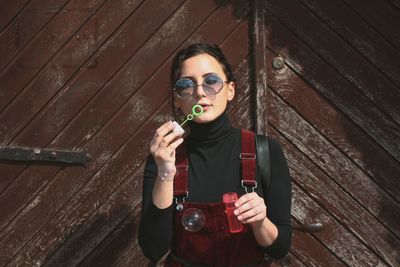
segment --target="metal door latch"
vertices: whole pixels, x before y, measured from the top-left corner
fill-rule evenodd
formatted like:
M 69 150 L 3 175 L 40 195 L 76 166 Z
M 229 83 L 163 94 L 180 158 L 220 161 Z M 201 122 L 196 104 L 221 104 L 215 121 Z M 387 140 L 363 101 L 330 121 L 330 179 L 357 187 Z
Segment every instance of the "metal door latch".
M 22 161 L 33 162 L 50 162 L 70 164 L 77 165 L 86 165 L 90 158 L 83 152 L 75 151 L 56 150 L 33 148 L 9 147 L 0 147 L 0 160 Z

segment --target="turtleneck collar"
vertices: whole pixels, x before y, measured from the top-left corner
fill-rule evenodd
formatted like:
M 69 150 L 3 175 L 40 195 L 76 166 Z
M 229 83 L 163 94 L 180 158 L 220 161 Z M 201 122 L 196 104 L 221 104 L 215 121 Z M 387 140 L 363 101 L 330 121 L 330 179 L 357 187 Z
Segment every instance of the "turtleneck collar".
M 229 119 L 226 113 L 224 112 L 217 118 L 213 121 L 206 123 L 197 123 L 193 121 L 189 122 L 190 132 L 189 139 L 198 142 L 210 142 L 219 140 L 224 137 L 228 135 L 233 128 Z

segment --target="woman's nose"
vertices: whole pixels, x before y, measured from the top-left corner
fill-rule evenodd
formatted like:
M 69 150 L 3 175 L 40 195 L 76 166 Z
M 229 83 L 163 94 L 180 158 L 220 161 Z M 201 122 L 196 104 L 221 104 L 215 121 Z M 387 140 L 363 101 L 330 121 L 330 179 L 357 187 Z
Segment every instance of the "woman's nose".
M 203 88 L 203 84 L 198 84 L 200 85 L 197 85 L 195 90 L 196 94 L 195 92 L 196 97 L 200 99 L 200 98 L 205 97 L 207 96 Z

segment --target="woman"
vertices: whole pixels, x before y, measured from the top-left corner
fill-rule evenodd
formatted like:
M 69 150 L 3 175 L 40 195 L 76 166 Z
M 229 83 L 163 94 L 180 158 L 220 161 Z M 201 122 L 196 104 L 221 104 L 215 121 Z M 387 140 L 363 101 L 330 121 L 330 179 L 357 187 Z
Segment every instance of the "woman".
M 171 73 L 171 81 L 174 86 L 174 106 L 185 115 L 191 114 L 194 105 L 202 105 L 204 113 L 189 122 L 190 134 L 185 139 L 175 130 L 173 122 L 167 122 L 157 129 L 150 146 L 151 154 L 145 168 L 143 187 L 143 203 L 139 234 L 139 243 L 145 256 L 155 262 L 169 252 L 165 266 L 263 266 L 265 255 L 274 258 L 281 258 L 287 254 L 291 243 L 290 209 L 291 203 L 291 182 L 286 161 L 279 145 L 273 139 L 268 139 L 270 154 L 271 173 L 269 187 L 265 188 L 260 177 L 254 177 L 257 183 L 251 189 L 243 185 L 241 158 L 243 134 L 240 129 L 233 128 L 225 112 L 228 102 L 234 98 L 236 89 L 231 68 L 219 47 L 215 45 L 201 44 L 194 44 L 178 52 L 173 62 Z M 243 224 L 243 230 L 238 233 L 230 233 L 222 197 L 227 192 L 236 192 L 239 198 L 235 203 L 234 216 Z M 194 209 L 201 212 L 195 214 L 196 218 L 204 214 L 205 224 L 194 230 L 182 224 L 182 217 L 186 217 L 185 212 Z M 177 194 L 178 188 L 182 190 L 181 181 L 186 182 L 181 195 Z M 186 160 L 188 168 L 176 168 Z

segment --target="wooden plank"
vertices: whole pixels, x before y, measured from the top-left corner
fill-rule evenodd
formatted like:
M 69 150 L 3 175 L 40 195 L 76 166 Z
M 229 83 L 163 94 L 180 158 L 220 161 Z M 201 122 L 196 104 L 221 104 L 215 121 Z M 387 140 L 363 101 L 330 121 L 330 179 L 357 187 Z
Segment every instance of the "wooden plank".
M 400 1 L 398 0 L 386 0 L 390 3 L 396 8 L 400 11 Z
M 166 85 L 162 91 L 160 84 L 168 85 L 167 75 L 163 77 L 153 77 L 147 85 L 140 90 L 140 95 L 137 95 L 129 101 L 119 113 L 119 117 L 108 123 L 106 128 L 92 138 L 82 148 L 88 151 L 95 160 L 87 169 L 81 170 L 71 168 L 59 173 L 46 187 L 39 196 L 40 200 L 34 208 L 23 211 L 20 217 L 15 220 L 7 229 L 14 229 L 18 228 L 25 232 L 7 230 L 3 232 L 3 237 L 0 241 L 1 248 L 7 243 L 7 250 L 11 253 L 13 247 L 17 247 L 29 240 L 30 236 L 38 230 L 47 220 L 56 211 L 75 193 L 77 189 L 87 181 L 114 154 L 114 150 L 121 146 L 126 138 L 138 127 L 146 120 L 145 114 L 149 113 L 166 99 L 170 89 Z M 198 2 L 193 1 L 182 7 L 181 11 L 174 14 L 167 24 L 167 28 L 161 28 L 160 32 L 166 36 L 173 34 L 177 42 L 179 41 L 178 37 L 187 34 L 188 30 L 183 27 L 176 29 L 174 23 L 176 18 L 183 18 L 181 12 L 190 14 L 190 9 L 199 10 Z M 204 15 L 215 7 L 210 1 L 209 10 L 202 2 L 202 8 Z M 42 178 L 55 174 L 47 171 L 47 169 L 42 169 L 39 173 Z M 35 221 L 35 225 L 23 225 L 27 222 L 23 217 L 28 217 L 31 221 Z M 192 17 L 187 17 L 192 23 L 187 23 L 188 27 L 196 27 Z M 204 18 L 197 12 L 197 17 L 199 21 Z M 156 37 L 151 40 L 158 42 L 163 40 Z M 208 29 L 212 32 L 216 30 L 208 26 L 203 29 Z M 166 50 L 159 45 L 157 45 L 158 51 Z M 153 100 L 147 104 L 143 103 L 147 99 Z M 70 177 L 76 177 L 72 184 Z M 219 38 L 221 38 L 221 29 L 219 29 Z M 198 33 L 207 35 L 207 31 Z M 168 43 L 173 47 L 177 46 L 173 43 Z M 140 115 L 136 112 L 145 112 Z M 155 43 L 150 43 L 152 48 Z M 157 98 L 151 97 L 157 94 Z M 156 73 L 163 73 L 162 70 Z M 54 243 L 49 245 L 54 247 Z M 10 244 L 12 240 L 14 244 Z M 167 69 L 163 71 L 166 73 Z
M 0 62 L 0 73 L 6 65 L 10 63 L 15 56 L 24 49 L 24 48 L 35 36 L 39 34 L 40 30 L 59 13 L 67 1 L 63 0 L 53 1 L 55 0 L 47 1 L 34 0 L 29 2 L 12 22 L 0 35 L 0 58 L 3 58 Z M 8 8 L 15 8 L 27 1 L 17 1 L 7 5 Z M 4 11 L 0 8 L 2 11 L 2 16 Z M 42 53 L 37 51 L 36 53 Z
M 323 24 L 302 5 L 297 1 L 283 0 L 269 3 L 269 10 L 293 32 L 308 46 L 319 56 L 321 60 L 325 62 L 344 77 L 353 86 L 352 91 L 356 88 L 373 103 L 374 103 L 399 125 L 400 121 L 400 90 L 386 77 L 361 55 L 357 53 L 343 40 Z M 396 65 L 398 70 L 399 64 Z M 397 70 L 398 77 L 400 75 Z
M 292 214 L 297 220 L 302 222 L 317 221 L 321 222 L 324 226 L 324 230 L 314 235 L 326 247 L 340 258 L 346 265 L 355 267 L 374 266 L 389 266 L 380 260 L 381 259 L 375 255 L 346 229 L 328 213 L 320 207 L 304 192 L 295 184 L 293 184 L 293 201 Z M 321 261 L 326 260 L 323 258 L 312 258 L 317 261 Z M 325 266 L 319 263 L 318 262 L 317 266 Z
M 0 73 L 0 104 L 0 109 L 1 115 L 4 115 L 4 111 L 16 95 L 18 95 L 32 80 L 35 76 L 52 57 L 72 36 L 86 20 L 91 17 L 98 7 L 102 5 L 104 0 L 89 1 L 82 0 L 70 1 L 64 8 L 65 12 L 60 12 L 35 38 L 14 61 Z M 62 79 L 61 73 L 59 77 L 50 76 L 47 80 L 58 79 Z M 0 125 L 0 131 L 6 131 L 7 129 Z
M 368 22 L 381 34 L 399 50 L 400 50 L 400 32 L 398 31 L 400 18 L 400 14 L 399 10 L 395 8 L 389 3 L 385 1 L 364 0 L 344 0 L 347 4 L 353 8 L 356 12 L 362 16 L 364 20 Z M 398 7 L 400 5 L 398 0 L 394 3 L 394 0 L 390 0 Z
M 396 124 L 378 108 L 374 105 L 363 95 L 356 90 L 341 76 L 330 66 L 323 61 L 309 48 L 279 23 L 272 15 L 269 20 L 268 31 L 269 47 L 285 59 L 286 64 L 308 83 L 316 89 L 367 133 L 379 144 L 394 157 L 400 161 L 400 127 Z
M 322 266 L 326 267 L 330 266 L 335 267 L 343 266 L 347 266 L 344 262 L 340 260 L 337 256 L 324 246 L 317 238 L 310 234 L 294 231 L 292 238 L 292 246 L 291 250 L 296 257 L 306 266 Z M 271 126 L 269 131 L 276 135 L 275 131 Z M 299 266 L 296 264 L 290 265 L 295 266 Z M 296 222 L 291 224 L 296 225 Z
M 400 63 L 400 50 L 395 49 L 389 42 L 378 33 L 343 2 L 339 1 L 330 1 L 302 0 L 301 2 L 318 15 L 321 20 L 348 42 L 378 68 L 392 81 L 400 88 Z M 342 60 L 347 60 L 347 58 Z
M 138 205 L 108 236 L 82 261 L 74 266 L 98 266 L 102 264 L 105 266 L 125 266 L 120 264 L 128 257 L 134 253 L 133 250 L 140 250 L 137 243 L 137 234 L 139 225 L 140 213 L 140 205 Z M 142 254 L 135 258 L 137 264 L 140 262 L 145 262 Z M 141 181 L 143 177 L 136 177 L 137 181 Z M 141 192 L 136 192 L 137 195 L 141 196 Z
M 400 164 L 389 155 L 360 129 L 346 116 L 333 107 L 326 99 L 319 94 L 308 84 L 293 72 L 289 67 L 279 70 L 272 69 L 271 65 L 267 65 L 268 67 L 269 84 L 289 105 L 293 107 L 311 124 L 316 128 L 360 168 L 365 172 L 378 184 L 396 200 L 400 202 L 400 181 L 398 178 L 400 171 Z M 272 58 L 277 55 L 268 50 L 268 58 Z
M 134 1 L 131 5 L 126 6 L 122 0 L 116 1 L 108 2 L 99 9 L 97 13 L 84 23 L 82 27 L 76 34 L 57 54 L 58 55 L 49 62 L 38 75 L 0 116 L 0 120 L 3 121 L 0 131 L 3 130 L 2 143 L 10 142 L 15 136 L 32 118 L 54 95 L 71 77 L 88 58 L 108 37 L 125 18 L 140 2 L 139 0 Z M 62 117 L 63 111 L 59 106 L 54 115 L 58 117 Z M 49 128 L 49 121 L 43 129 Z M 56 118 L 50 125 L 59 120 Z M 98 21 L 103 21 L 100 25 Z M 40 94 L 40 99 L 36 96 Z M 23 105 L 24 109 L 20 109 Z M 120 13 L 114 13 L 120 11 Z M 27 145 L 26 143 L 21 145 Z
M 374 182 L 340 151 L 329 142 L 325 137 L 320 135 L 318 131 L 305 121 L 294 111 L 288 108 L 286 104 L 274 93 L 270 94 L 273 99 L 269 103 L 271 111 L 270 119 L 277 128 L 328 175 L 350 195 L 363 206 L 380 221 L 388 227 L 396 235 L 400 236 L 400 230 L 397 226 L 400 219 L 400 205 Z M 382 207 L 391 207 L 383 210 Z
M 254 116 L 255 120 L 255 132 L 261 134 L 267 135 L 267 106 L 265 105 L 266 101 L 267 89 L 266 56 L 265 49 L 267 40 L 266 33 L 266 6 L 264 0 L 258 0 L 256 1 L 252 1 L 252 28 L 251 32 L 252 54 L 251 60 L 252 64 L 251 68 L 252 76 L 252 86 L 254 93 L 254 100 L 253 109 L 255 112 Z
M 80 227 L 73 236 L 66 241 L 62 248 L 55 253 L 50 260 L 44 263 L 45 266 L 56 266 L 60 263 L 75 265 L 80 258 L 82 258 L 81 254 L 92 246 L 94 241 L 100 238 L 107 233 L 107 229 L 94 229 L 100 219 L 93 219 L 95 222 L 93 228 L 92 226 L 88 229 L 83 226 L 83 231 Z M 91 204 L 96 200 L 104 198 L 99 197 L 95 197 L 92 192 L 89 202 L 88 200 L 78 198 L 73 200 L 75 204 L 73 207 L 64 208 L 61 212 L 64 214 L 62 218 L 51 225 L 47 225 L 45 229 L 53 229 L 57 225 L 62 228 L 67 226 L 60 222 L 65 222 L 70 218 L 75 218 L 80 222 L 83 220 L 80 214 L 88 214 L 88 212 L 79 212 L 79 210 L 84 203 L 88 202 L 87 206 L 91 207 Z M 114 178 L 111 182 L 108 176 L 99 175 L 100 179 L 105 179 L 106 182 L 117 183 L 116 178 L 119 175 L 114 171 L 107 171 L 107 173 L 114 173 Z M 94 186 L 87 185 L 87 191 L 84 191 L 78 194 L 84 198 L 88 197 L 88 192 L 98 191 L 92 187 Z M 21 253 L 24 255 L 29 254 L 29 257 L 35 259 L 36 263 L 38 260 L 34 251 L 30 251 L 29 253 Z M 96 187 L 103 189 L 107 187 L 107 191 L 114 191 L 110 185 L 97 185 Z M 19 256 L 17 261 L 12 263 L 17 265 L 27 260 L 23 257 Z M 43 251 L 43 245 L 35 242 L 34 243 L 33 249 L 41 248 L 40 251 Z M 131 157 L 132 153 L 137 155 L 139 153 L 131 151 L 126 153 L 128 161 Z M 131 188 L 133 185 L 123 185 L 119 188 Z M 139 192 L 130 192 L 131 195 L 140 196 Z M 107 255 L 109 259 L 115 259 L 115 257 L 110 257 L 110 250 Z M 143 147 L 143 145 L 132 145 L 132 147 Z M 71 225 L 67 223 L 68 227 L 68 231 L 71 231 Z M 149 136 L 149 133 L 144 133 L 139 135 Z M 116 195 L 121 195 L 125 196 L 125 193 L 117 193 Z M 111 222 L 107 222 L 107 228 L 110 227 Z M 141 150 L 146 154 L 149 153 L 145 150 Z M 90 221 L 93 220 L 89 218 L 84 221 Z M 122 158 L 118 158 L 118 162 L 120 162 Z M 126 174 L 125 169 L 121 173 Z M 51 238 L 47 232 L 47 238 Z M 142 171 L 138 171 L 139 175 L 143 172 Z M 134 140 L 141 139 L 139 138 L 133 138 Z M 71 214 L 71 213 L 78 214 L 75 216 Z M 154 123 L 159 123 L 157 119 Z M 110 166 L 115 164 L 110 162 Z M 154 128 L 155 124 L 150 127 Z M 120 202 L 118 206 L 122 206 Z M 88 238 L 92 236 L 92 240 Z M 80 245 L 84 243 L 84 247 Z M 136 180 L 140 178 L 137 176 Z M 99 215 L 92 215 L 97 217 Z M 98 210 L 101 211 L 102 207 Z M 148 142 L 149 140 L 144 139 Z M 112 210 L 112 208 L 107 208 Z
M 335 183 L 312 162 L 296 148 L 285 139 L 281 138 L 285 151 L 288 151 L 287 157 L 294 181 L 317 202 L 322 207 L 330 212 L 338 221 L 372 250 L 390 265 L 395 265 L 398 255 L 396 249 L 400 244 L 400 239 L 383 226 L 378 220 L 365 210 L 362 203 L 357 203 L 346 191 L 341 188 L 342 184 L 339 185 Z M 285 133 L 286 129 L 277 129 Z M 381 199 L 376 199 L 377 203 L 381 203 Z M 383 203 L 381 209 L 385 206 Z
M 21 103 L 27 108 L 23 110 L 26 114 L 4 119 L 4 125 L 14 125 L 14 127 L 8 127 L 8 131 L 2 135 L 3 143 L 13 139 L 16 134 L 18 134 L 12 142 L 13 145 L 41 147 L 46 146 L 98 91 L 129 57 L 114 56 L 118 53 L 129 55 L 133 54 L 182 1 L 169 1 L 162 5 L 155 1 L 148 1 L 137 10 L 142 1 L 135 1 L 128 5 L 123 1 L 112 1 L 106 3 L 98 12 L 96 16 L 84 26 L 78 34 L 83 37 L 77 40 L 72 40 L 54 61 L 51 65 L 59 66 L 64 77 L 62 81 L 45 82 L 48 78 L 56 75 L 55 70 L 50 66 L 40 73 L 35 83 L 30 86 L 26 96 L 20 98 L 22 102 L 37 98 L 31 94 L 41 93 L 42 98 L 33 104 Z M 161 15 L 150 24 L 140 24 L 146 14 L 153 12 L 159 11 Z M 122 29 L 112 35 L 112 39 L 104 43 L 124 19 L 135 10 Z M 39 108 L 58 90 L 58 95 L 37 115 Z M 3 183 L 8 184 L 14 176 L 14 173 L 6 173 Z M 103 43 L 101 49 L 87 61 L 88 56 L 98 48 Z M 99 31 L 97 24 L 98 20 L 102 20 L 101 34 L 95 33 Z M 74 73 L 85 60 L 85 65 L 80 72 Z M 69 55 L 76 55 L 72 62 Z M 25 131 L 17 133 L 23 126 Z M 87 47 L 83 54 L 83 47 Z M 30 119 L 36 114 L 32 122 Z M 25 125 L 29 120 L 29 126 Z M 0 167 L 0 173 L 4 170 Z M 87 35 L 86 31 L 92 34 Z
M 247 55 L 239 65 L 237 71 L 236 69 L 235 77 L 241 77 L 235 83 L 235 88 L 236 90 L 235 97 L 232 102 L 228 104 L 227 111 L 228 114 L 233 126 L 238 128 L 253 129 L 252 118 L 251 110 L 250 109 L 252 101 L 252 97 L 250 89 L 249 70 L 249 60 Z
M 121 262 L 116 265 L 117 266 L 124 267 L 135 266 L 148 266 L 149 260 L 148 260 L 141 255 L 140 249 L 138 245 L 133 250 L 132 249 L 133 253 L 127 257 Z
M 10 22 L 21 12 L 30 1 L 31 0 L 16 0 L 11 2 L 6 0 L 2 0 L 1 2 L 0 0 L 0 35 Z
M 103 204 L 96 204 L 107 198 L 98 198 L 92 194 L 86 192 L 86 196 L 80 195 L 74 199 L 72 205 L 78 209 L 82 209 L 82 202 L 90 204 L 90 201 L 95 201 L 96 205 L 91 205 L 99 209 L 79 223 L 79 229 L 60 245 L 58 249 L 52 254 L 47 251 L 42 252 L 38 251 L 29 257 L 34 261 L 41 258 L 40 252 L 43 256 L 43 266 L 76 266 L 80 265 L 99 266 L 115 266 L 115 262 L 119 259 L 121 254 L 132 246 L 136 242 L 137 236 L 140 200 L 141 183 L 144 165 L 142 163 L 141 167 L 136 168 L 134 173 L 127 178 L 119 185 L 112 190 L 107 189 L 108 193 L 113 193 Z M 73 211 L 68 208 L 62 211 L 66 218 L 79 218 L 80 211 Z M 93 181 L 97 185 L 86 186 L 90 191 L 93 190 L 99 191 L 98 181 Z M 19 257 L 19 261 L 15 262 L 17 265 L 30 260 L 29 258 Z M 90 257 L 90 259 L 83 261 L 91 251 L 94 251 L 98 257 Z M 69 228 L 70 220 L 63 224 L 63 228 Z M 103 241 L 102 248 L 97 247 L 101 241 Z M 69 231 L 69 229 L 63 229 L 62 232 Z M 110 179 L 105 176 L 100 179 Z M 92 207 L 85 207 L 86 211 Z

